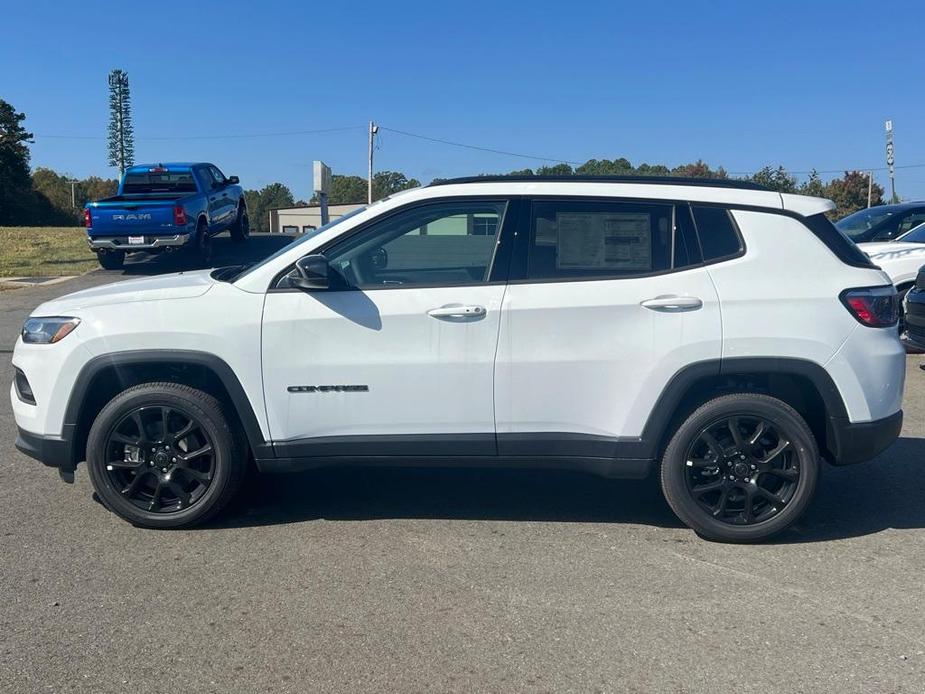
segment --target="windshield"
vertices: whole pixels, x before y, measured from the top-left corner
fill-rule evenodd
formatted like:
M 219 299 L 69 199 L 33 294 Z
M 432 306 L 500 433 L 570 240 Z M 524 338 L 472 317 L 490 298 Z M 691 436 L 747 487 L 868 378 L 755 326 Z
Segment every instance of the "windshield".
M 242 272 L 232 277 L 225 278 L 224 281 L 233 282 L 247 275 L 280 256 L 291 251 L 295 247 L 305 243 L 325 231 L 347 220 L 368 209 L 368 206 L 363 206 L 343 215 L 316 229 L 305 233 L 295 241 L 284 246 L 280 249 L 260 262 L 256 264 L 244 268 Z
M 158 172 L 127 173 L 124 180 L 122 192 L 128 194 L 162 193 L 166 192 L 173 193 L 183 192 L 188 193 L 197 192 L 197 188 L 191 171 Z
M 913 228 L 909 231 L 896 239 L 897 242 L 920 243 L 925 243 L 925 222 Z
M 885 221 L 893 214 L 893 210 L 887 209 L 883 207 L 873 207 L 856 212 L 842 219 L 835 223 L 836 228 L 850 238 L 855 239 L 861 236 L 866 232 Z

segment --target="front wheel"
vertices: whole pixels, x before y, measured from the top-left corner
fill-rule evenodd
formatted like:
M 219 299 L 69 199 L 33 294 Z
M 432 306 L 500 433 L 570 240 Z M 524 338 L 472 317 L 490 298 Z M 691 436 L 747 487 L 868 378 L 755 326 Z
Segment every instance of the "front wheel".
M 218 513 L 232 498 L 240 485 L 246 469 L 242 443 L 230 427 L 220 402 L 207 393 L 176 383 L 161 382 L 138 385 L 123 391 L 104 407 L 92 425 L 87 442 L 87 465 L 93 487 L 106 507 L 124 519 L 138 526 L 153 528 L 180 528 L 198 524 Z
M 662 487 L 666 500 L 679 518 L 704 538 L 726 542 L 753 542 L 767 539 L 789 528 L 805 511 L 814 493 L 819 469 L 819 454 L 815 438 L 803 418 L 791 407 L 778 399 L 760 394 L 740 393 L 718 397 L 699 407 L 678 428 L 665 451 L 661 468 Z
M 243 243 L 249 238 L 250 229 L 249 224 L 249 218 L 245 207 L 241 206 L 238 209 L 238 213 L 235 221 L 230 228 L 230 233 L 231 237 L 234 242 Z

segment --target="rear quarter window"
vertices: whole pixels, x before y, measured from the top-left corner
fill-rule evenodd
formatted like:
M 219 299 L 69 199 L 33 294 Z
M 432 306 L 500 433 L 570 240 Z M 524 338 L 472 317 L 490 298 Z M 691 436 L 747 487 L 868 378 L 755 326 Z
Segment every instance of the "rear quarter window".
M 742 243 L 741 238 L 728 210 L 720 207 L 710 207 L 693 205 L 692 210 L 701 246 L 704 262 L 710 262 L 738 255 L 742 249 Z

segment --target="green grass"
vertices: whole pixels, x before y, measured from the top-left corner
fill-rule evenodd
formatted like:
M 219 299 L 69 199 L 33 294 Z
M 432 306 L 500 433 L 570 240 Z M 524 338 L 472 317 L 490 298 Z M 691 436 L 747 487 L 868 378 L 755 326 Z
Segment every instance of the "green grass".
M 23 276 L 44 276 L 77 275 L 98 267 L 96 256 L 88 248 L 85 229 L 78 227 L 0 227 L 0 277 Z

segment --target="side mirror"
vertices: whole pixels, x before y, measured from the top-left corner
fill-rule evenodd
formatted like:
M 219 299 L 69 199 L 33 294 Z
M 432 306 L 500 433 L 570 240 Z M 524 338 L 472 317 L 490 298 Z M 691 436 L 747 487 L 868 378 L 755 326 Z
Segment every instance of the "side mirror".
M 290 279 L 291 286 L 308 291 L 329 289 L 330 284 L 328 259 L 322 254 L 311 254 L 298 259 L 295 264 L 296 276 Z
M 233 185 L 239 184 L 240 181 L 238 176 L 231 176 L 226 179 L 228 184 Z

